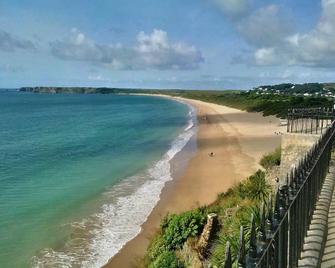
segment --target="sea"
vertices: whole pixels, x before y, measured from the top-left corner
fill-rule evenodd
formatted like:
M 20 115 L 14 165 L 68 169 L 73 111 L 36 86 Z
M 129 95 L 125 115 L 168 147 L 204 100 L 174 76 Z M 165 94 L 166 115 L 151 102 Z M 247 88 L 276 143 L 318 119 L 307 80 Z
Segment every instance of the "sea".
M 196 131 L 195 110 L 187 104 L 167 98 L 135 95 L 63 94 L 47 94 L 25 93 L 14 90 L 0 90 L 0 267 L 8 268 L 23 267 L 100 267 L 119 251 L 125 243 L 133 238 L 140 232 L 140 228 L 158 201 L 165 183 L 172 180 L 171 160 L 176 157 L 195 135 Z

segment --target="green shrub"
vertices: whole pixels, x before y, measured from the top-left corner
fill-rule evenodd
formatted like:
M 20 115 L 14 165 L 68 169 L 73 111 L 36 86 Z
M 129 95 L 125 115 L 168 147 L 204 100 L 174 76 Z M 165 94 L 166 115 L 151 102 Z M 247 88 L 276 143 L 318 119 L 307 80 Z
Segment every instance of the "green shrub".
M 236 194 L 242 199 L 244 199 L 248 197 L 248 195 L 246 187 L 245 182 L 240 182 L 236 187 Z
M 232 261 L 235 262 L 237 256 L 236 255 L 238 251 L 239 247 L 239 226 L 238 228 L 237 226 L 236 231 L 230 232 L 221 232 L 218 237 L 218 238 L 215 242 L 213 249 L 213 251 L 210 258 L 210 263 L 214 266 L 219 267 L 223 267 L 222 264 L 223 264 L 225 259 L 226 245 L 228 241 L 230 242 L 232 258 Z
M 163 238 L 162 235 L 158 235 L 154 237 L 149 246 L 147 251 L 147 255 L 151 261 L 155 260 L 156 258 L 164 252 L 167 251 L 168 247 L 166 242 Z
M 199 210 L 195 210 L 193 211 L 189 211 L 179 215 L 170 215 L 164 222 L 163 237 L 167 244 L 171 250 L 176 249 L 181 247 L 188 237 L 193 237 L 199 234 L 202 230 L 205 223 L 206 218 L 203 212 Z
M 251 216 L 253 215 L 254 220 L 256 224 L 256 232 L 260 231 L 259 230 L 258 227 L 260 226 L 261 222 L 261 211 L 260 204 L 252 206 L 249 207 L 246 207 L 243 212 L 243 216 L 241 218 L 241 225 L 242 225 L 244 229 L 244 233 L 246 241 L 249 241 L 251 232 Z
M 228 197 L 236 195 L 235 194 L 235 188 L 233 187 L 234 188 L 230 188 L 225 192 L 219 193 L 217 199 L 220 200 L 221 200 Z
M 157 268 L 172 267 L 184 267 L 176 256 L 174 250 L 181 248 L 185 241 L 190 237 L 198 236 L 202 230 L 205 223 L 208 208 L 200 208 L 195 210 L 186 212 L 179 215 L 171 214 L 164 217 L 161 222 L 161 232 L 152 239 L 145 256 L 144 263 L 145 267 Z
M 262 157 L 261 161 L 260 159 L 260 164 L 266 169 L 268 169 L 275 166 L 279 166 L 281 161 L 281 148 L 279 147 L 273 152 Z
M 162 219 L 160 223 L 160 228 L 163 230 L 167 228 L 169 224 L 170 220 L 173 215 L 174 214 L 170 215 L 168 212 Z
M 265 176 L 265 172 L 261 170 L 258 170 L 257 172 L 248 178 L 244 185 L 247 197 L 252 200 L 264 201 L 265 202 L 271 190 L 271 186 L 266 180 Z
M 175 252 L 173 251 L 166 251 L 157 257 L 157 258 L 154 262 L 149 265 L 149 268 L 183 268 L 184 266 L 178 259 Z
M 241 203 L 237 211 L 233 217 L 226 217 L 222 219 L 222 225 L 223 227 L 220 231 L 217 238 L 214 243 L 212 250 L 212 253 L 210 257 L 210 262 L 213 266 L 222 267 L 222 263 L 224 263 L 225 257 L 226 244 L 229 240 L 231 248 L 232 260 L 234 262 L 233 267 L 237 267 L 236 262 L 237 257 L 239 250 L 239 246 L 240 226 L 244 226 L 244 234 L 246 243 L 245 245 L 247 250 L 249 244 L 251 224 L 251 215 L 255 215 L 254 216 L 255 221 L 258 227 L 260 223 L 260 211 L 259 206 L 254 203 L 258 202 L 251 203 Z

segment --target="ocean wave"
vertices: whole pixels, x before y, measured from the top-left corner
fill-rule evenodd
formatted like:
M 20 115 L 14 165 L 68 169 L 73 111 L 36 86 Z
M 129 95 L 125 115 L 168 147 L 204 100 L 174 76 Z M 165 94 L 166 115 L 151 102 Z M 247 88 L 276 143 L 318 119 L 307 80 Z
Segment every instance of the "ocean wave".
M 100 267 L 107 263 L 110 258 L 119 252 L 122 247 L 139 233 L 143 224 L 159 200 L 161 192 L 166 182 L 172 180 L 170 169 L 170 162 L 177 153 L 181 151 L 195 133 L 195 109 L 191 106 L 187 104 L 190 110 L 188 123 L 184 130 L 173 142 L 169 150 L 165 153 L 163 157 L 150 168 L 141 174 L 127 178 L 103 194 L 108 198 L 113 199 L 113 202 L 103 205 L 100 212 L 78 222 L 71 223 L 72 233 L 71 238 L 61 250 L 56 250 L 48 248 L 41 251 L 38 255 L 33 257 L 32 262 L 32 267 Z

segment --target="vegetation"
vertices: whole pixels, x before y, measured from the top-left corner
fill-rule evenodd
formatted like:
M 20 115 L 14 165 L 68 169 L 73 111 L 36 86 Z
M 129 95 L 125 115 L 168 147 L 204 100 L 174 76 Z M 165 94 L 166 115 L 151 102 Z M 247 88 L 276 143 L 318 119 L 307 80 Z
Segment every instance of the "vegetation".
M 237 256 L 236 256 L 239 249 L 239 230 L 240 226 L 244 226 L 246 241 L 248 241 L 250 236 L 250 215 L 253 215 L 258 227 L 260 222 L 260 206 L 267 203 L 268 198 L 273 189 L 268 181 L 266 180 L 265 171 L 258 170 L 246 180 L 238 184 L 226 192 L 219 195 L 217 201 L 211 206 L 218 207 L 217 211 L 220 216 L 220 221 L 222 227 L 215 242 L 210 259 L 211 264 L 220 268 L 225 258 L 226 243 L 229 241 L 231 246 L 233 261 L 236 261 Z M 275 151 L 263 157 L 261 163 L 266 170 L 280 164 L 281 151 L 278 147 Z
M 322 83 L 306 83 L 302 84 L 282 83 L 284 84 L 272 85 L 264 85 L 257 88 L 262 89 L 266 89 L 269 91 L 278 92 L 286 94 L 300 94 L 309 93 L 311 94 L 323 92 L 324 86 Z
M 199 210 L 194 210 L 196 211 L 191 211 L 184 213 L 180 215 L 175 215 L 167 216 L 162 222 L 161 227 L 163 231 L 163 238 L 167 243 L 169 249 L 175 249 L 180 248 L 187 239 L 187 238 L 196 236 L 201 232 L 204 225 L 206 217 L 205 217 L 204 213 Z
M 180 249 L 188 238 L 197 236 L 201 233 L 205 223 L 207 212 L 202 208 L 199 209 L 188 211 L 179 215 L 174 214 L 165 216 L 161 223 L 161 230 L 152 240 L 144 260 L 144 267 L 160 268 L 163 267 L 184 267 L 183 261 L 179 260 L 176 255 L 175 250 Z
M 266 202 L 269 193 L 271 189 L 270 185 L 267 181 L 265 177 L 265 172 L 261 170 L 258 170 L 258 171 L 247 179 L 242 185 L 247 198 L 252 200 L 263 201 L 261 202 Z
M 185 266 L 178 260 L 178 259 L 175 252 L 173 251 L 165 251 L 157 257 L 154 261 L 154 262 L 149 265 L 149 268 L 181 268 Z
M 267 169 L 271 168 L 275 166 L 279 166 L 281 161 L 281 148 L 279 147 L 273 152 L 262 157 L 261 161 L 260 159 L 260 164 L 266 169 Z
M 268 197 L 272 190 L 271 185 L 265 180 L 265 171 L 258 170 L 257 172 L 244 181 L 232 188 L 226 193 L 219 195 L 218 200 L 212 205 L 218 209 L 216 211 L 219 216 L 220 222 L 222 227 L 218 233 L 218 237 L 214 243 L 212 253 L 210 259 L 211 264 L 220 267 L 224 261 L 226 245 L 227 241 L 229 241 L 232 249 L 232 257 L 234 261 L 236 260 L 239 244 L 239 236 L 240 226 L 243 226 L 245 231 L 246 239 L 249 240 L 250 220 L 251 215 L 254 215 L 256 222 L 260 222 L 260 217 L 259 213 L 261 204 L 267 202 Z
M 288 108 L 309 107 L 314 107 L 327 106 L 331 107 L 333 102 L 331 99 L 324 97 L 311 97 L 284 95 L 276 95 L 272 94 L 268 95 L 255 94 L 258 92 L 248 91 L 250 92 L 236 91 L 217 91 L 219 92 L 211 91 L 192 91 L 188 92 L 172 93 L 170 95 L 185 97 L 232 107 L 251 112 L 263 112 L 263 116 L 274 115 L 282 118 L 286 118 Z

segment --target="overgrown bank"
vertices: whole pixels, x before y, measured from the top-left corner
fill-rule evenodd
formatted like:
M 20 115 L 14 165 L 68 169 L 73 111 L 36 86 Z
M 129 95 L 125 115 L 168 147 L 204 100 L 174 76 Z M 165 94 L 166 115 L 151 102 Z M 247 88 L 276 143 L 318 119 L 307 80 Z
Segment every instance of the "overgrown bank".
M 250 227 L 250 215 L 253 214 L 256 222 L 260 221 L 259 211 L 262 204 L 266 203 L 272 190 L 272 184 L 266 176 L 268 170 L 280 164 L 280 149 L 262 158 L 261 163 L 266 169 L 257 171 L 251 176 L 230 189 L 225 193 L 219 194 L 216 201 L 210 205 L 206 206 L 177 215 L 176 214 L 168 215 L 162 220 L 159 231 L 152 239 L 150 245 L 144 258 L 139 265 L 140 267 L 161 268 L 201 267 L 201 265 L 218 267 L 222 267 L 225 259 L 226 242 L 229 241 L 232 248 L 233 258 L 235 261 L 238 250 L 238 246 L 240 226 L 244 226 L 245 233 L 248 240 Z M 218 217 L 219 227 L 214 239 L 211 241 L 210 248 L 205 259 L 199 254 L 198 241 L 206 222 L 207 214 L 215 213 Z

